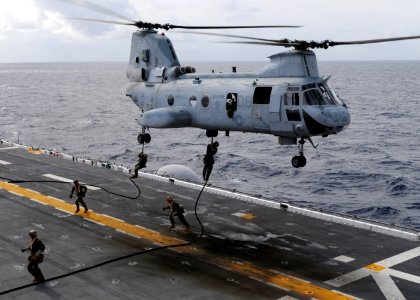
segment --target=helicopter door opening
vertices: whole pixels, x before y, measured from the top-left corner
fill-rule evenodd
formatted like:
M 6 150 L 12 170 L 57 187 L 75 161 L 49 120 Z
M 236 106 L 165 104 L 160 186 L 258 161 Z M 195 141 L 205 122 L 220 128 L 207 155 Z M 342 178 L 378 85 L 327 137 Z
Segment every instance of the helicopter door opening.
M 226 99 L 226 107 L 227 115 L 229 118 L 233 118 L 234 113 L 237 109 L 237 102 L 238 94 L 236 93 L 228 93 Z
M 254 128 L 260 130 L 266 130 L 270 133 L 269 114 L 269 107 L 271 94 L 272 90 L 272 86 L 268 86 L 264 87 L 260 86 L 255 88 L 253 98 L 252 116 L 253 124 Z

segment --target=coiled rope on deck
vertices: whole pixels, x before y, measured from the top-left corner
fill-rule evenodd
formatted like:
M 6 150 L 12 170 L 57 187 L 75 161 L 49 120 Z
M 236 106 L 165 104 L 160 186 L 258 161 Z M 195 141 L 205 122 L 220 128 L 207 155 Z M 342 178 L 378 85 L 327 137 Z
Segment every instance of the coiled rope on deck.
M 138 191 L 138 195 L 133 197 L 134 196 L 129 196 L 113 192 L 101 186 L 95 185 L 96 184 L 84 183 L 83 185 L 93 186 L 94 187 L 99 188 L 108 193 L 114 195 L 125 198 L 134 200 L 139 198 L 141 195 L 141 191 L 139 187 L 132 179 L 133 178 L 129 178 L 132 183 L 134 184 Z M 18 180 L 2 177 L 0 175 L 0 179 L 8 180 L 6 181 L 9 183 L 55 183 L 64 184 L 68 184 L 71 183 L 67 181 L 51 180 Z

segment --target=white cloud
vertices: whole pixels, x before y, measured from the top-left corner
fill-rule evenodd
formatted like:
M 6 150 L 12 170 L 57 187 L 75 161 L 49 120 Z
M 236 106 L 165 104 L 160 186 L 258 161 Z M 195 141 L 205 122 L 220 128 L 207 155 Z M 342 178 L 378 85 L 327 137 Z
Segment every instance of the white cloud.
M 17 31 L 24 30 L 32 29 L 36 22 L 39 13 L 37 8 L 33 4 L 30 0 L 22 0 L 20 1 L 12 1 L 5 6 L 3 2 L 0 12 L 0 34 L 4 37 Z M 25 7 L 25 9 L 21 8 Z
M 49 11 L 44 11 L 43 15 L 46 17 L 41 21 L 43 29 L 50 33 L 54 35 L 58 35 L 60 38 L 65 39 L 69 38 L 75 41 L 83 41 L 87 38 L 78 32 L 69 24 L 67 20 L 63 19 L 62 15 L 58 13 Z
M 178 0 L 90 0 L 131 19 L 157 23 L 169 23 L 179 25 L 249 25 L 274 24 L 305 25 L 298 29 L 256 29 L 215 31 L 231 34 L 280 39 L 284 38 L 312 40 L 356 40 L 411 35 L 420 35 L 420 3 L 414 0 L 369 0 L 338 1 L 326 0 L 302 0 L 298 2 L 275 0 L 248 1 L 240 0 L 214 0 L 210 1 Z M 80 60 L 104 60 L 127 61 L 133 27 L 67 19 L 66 17 L 97 18 L 108 20 L 118 20 L 113 17 L 67 3 L 80 0 L 2 0 L 2 9 L 0 13 L 0 62 L 25 61 L 42 58 L 51 61 Z M 174 31 L 166 33 L 171 39 L 181 60 L 264 60 L 268 55 L 284 50 L 279 47 L 214 43 L 221 41 L 229 41 L 230 39 L 183 34 Z M 320 59 L 420 59 L 420 40 L 375 45 L 345 46 L 324 50 L 315 50 Z M 34 53 L 35 49 L 42 49 L 43 53 Z

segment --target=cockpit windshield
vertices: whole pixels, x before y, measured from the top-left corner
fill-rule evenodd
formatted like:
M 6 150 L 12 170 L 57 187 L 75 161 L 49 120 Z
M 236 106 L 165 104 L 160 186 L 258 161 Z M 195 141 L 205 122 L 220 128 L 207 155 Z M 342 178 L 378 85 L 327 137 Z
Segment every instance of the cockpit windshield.
M 333 95 L 331 95 L 328 88 L 326 87 L 325 87 L 323 83 L 318 83 L 319 90 L 320 90 L 323 97 L 327 102 L 329 105 L 333 105 L 337 104 L 334 100 L 334 99 Z
M 303 105 L 336 105 L 337 103 L 334 99 L 334 97 L 330 92 L 328 88 L 322 83 L 310 83 L 302 86 L 303 93 L 302 94 L 303 98 L 302 101 Z
M 311 89 L 304 91 L 302 95 L 303 95 L 302 100 L 303 105 L 327 105 L 327 103 L 323 97 L 322 96 L 318 89 L 314 88 L 315 89 Z

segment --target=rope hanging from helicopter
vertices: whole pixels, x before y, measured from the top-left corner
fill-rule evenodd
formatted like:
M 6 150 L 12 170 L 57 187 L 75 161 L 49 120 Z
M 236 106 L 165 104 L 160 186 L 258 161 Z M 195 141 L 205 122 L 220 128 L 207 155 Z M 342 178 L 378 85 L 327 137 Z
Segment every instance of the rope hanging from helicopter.
M 53 281 L 87 271 L 112 263 L 136 256 L 160 250 L 172 248 L 188 246 L 198 242 L 204 236 L 204 227 L 198 215 L 197 210 L 198 204 L 202 194 L 208 182 L 214 161 L 213 156 L 217 151 L 218 142 L 214 142 L 211 136 L 211 142 L 208 146 L 206 153 L 207 159 L 205 159 L 205 165 L 203 171 L 203 177 L 205 177 L 205 181 L 196 199 L 194 207 L 194 214 L 200 226 L 200 234 L 192 241 L 180 244 L 165 245 L 132 253 L 130 254 L 107 260 L 88 267 L 53 277 L 45 279 L 44 283 Z M 12 179 L 0 176 L 0 179 L 6 180 L 10 183 L 27 183 L 31 182 L 42 183 L 51 183 L 68 184 L 68 182 L 55 180 L 22 180 Z M 141 191 L 137 184 L 129 177 L 130 181 L 135 185 L 138 190 L 138 195 L 134 197 L 120 194 L 108 190 L 103 187 L 93 184 L 83 183 L 91 186 L 99 188 L 110 194 L 134 200 L 139 198 L 141 194 Z M 4 295 L 36 285 L 38 283 L 31 283 L 0 292 L 0 295 Z M 204 170 L 208 167 L 208 163 L 210 160 L 211 155 L 211 168 L 205 174 Z M 142 143 L 142 151 L 139 155 L 144 153 L 144 143 Z M 216 145 L 216 148 L 212 148 Z
M 214 142 L 213 137 L 211 137 L 211 142 L 207 147 L 206 155 L 204 160 L 205 164 L 203 171 L 203 177 L 205 177 L 205 181 L 196 199 L 194 207 L 194 214 L 200 226 L 200 234 L 192 241 L 180 244 L 166 245 L 140 251 L 123 256 L 107 260 L 97 264 L 84 268 L 57 276 L 45 279 L 44 283 L 70 276 L 106 265 L 115 262 L 143 254 L 149 253 L 155 251 L 172 248 L 188 246 L 198 242 L 204 236 L 204 227 L 198 215 L 197 210 L 198 204 L 202 194 L 208 182 L 214 162 L 213 156 L 217 151 L 218 142 Z M 43 183 L 51 183 L 68 184 L 68 182 L 55 180 L 19 180 L 2 177 L 0 175 L 0 179 L 6 180 L 10 183 L 27 183 L 32 182 Z M 101 189 L 108 193 L 118 196 L 130 199 L 137 199 L 141 196 L 141 191 L 137 184 L 130 178 L 128 179 L 135 185 L 139 192 L 137 196 L 133 197 L 112 192 L 100 186 L 92 184 L 87 184 Z M 38 283 L 32 283 L 30 284 L 24 285 L 0 292 L 0 295 L 4 295 L 16 291 L 21 290 L 35 285 Z M 144 142 L 142 145 L 142 154 L 144 150 Z M 210 162 L 210 170 L 208 165 Z M 206 168 L 209 169 L 205 173 Z

